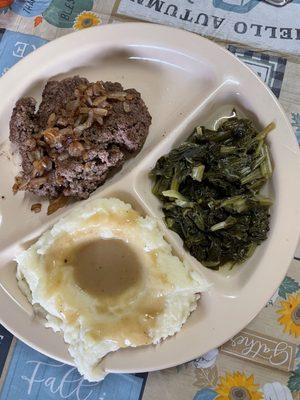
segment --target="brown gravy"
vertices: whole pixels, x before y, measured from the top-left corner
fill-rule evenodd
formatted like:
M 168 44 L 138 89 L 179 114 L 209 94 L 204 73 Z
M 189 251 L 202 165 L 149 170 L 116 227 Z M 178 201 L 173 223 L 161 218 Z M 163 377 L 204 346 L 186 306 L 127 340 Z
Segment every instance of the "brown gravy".
M 147 293 L 135 307 L 128 314 L 121 317 L 105 323 L 93 323 L 88 335 L 93 340 L 97 341 L 105 339 L 117 342 L 120 347 L 126 347 L 126 340 L 128 340 L 136 346 L 149 344 L 153 341 L 149 334 L 150 330 L 156 328 L 156 319 L 164 310 L 165 302 L 165 298 L 155 298 L 151 297 L 151 293 Z
M 160 296 L 152 287 L 145 287 L 145 276 L 143 276 L 143 263 L 157 264 L 157 255 L 151 252 L 145 257 L 124 240 L 118 239 L 105 239 L 94 236 L 93 229 L 75 234 L 64 234 L 57 238 L 52 247 L 45 258 L 45 262 L 48 278 L 46 288 L 48 296 L 56 295 L 57 308 L 63 313 L 70 324 L 75 324 L 80 315 L 85 315 L 86 320 L 87 336 L 96 342 L 104 339 L 116 341 L 120 347 L 126 347 L 128 340 L 134 345 L 143 345 L 152 343 L 150 331 L 156 327 L 157 317 L 164 312 L 165 304 L 165 298 Z M 82 291 L 97 299 L 97 303 L 94 307 L 95 315 L 93 315 L 70 296 L 68 291 L 64 291 L 64 267 L 71 268 L 74 282 Z M 152 274 L 159 286 L 168 284 L 165 275 L 153 267 Z M 131 222 L 135 215 L 126 215 L 127 222 Z M 78 309 L 71 312 L 67 309 L 73 305 Z M 99 321 L 97 315 L 102 316 L 103 321 Z
M 137 285 L 141 278 L 142 271 L 142 267 L 140 259 L 127 243 L 118 239 L 97 239 L 82 243 L 74 248 L 71 257 L 71 263 L 74 269 L 74 277 L 75 281 L 81 289 L 93 296 L 117 296 L 126 291 L 127 289 Z

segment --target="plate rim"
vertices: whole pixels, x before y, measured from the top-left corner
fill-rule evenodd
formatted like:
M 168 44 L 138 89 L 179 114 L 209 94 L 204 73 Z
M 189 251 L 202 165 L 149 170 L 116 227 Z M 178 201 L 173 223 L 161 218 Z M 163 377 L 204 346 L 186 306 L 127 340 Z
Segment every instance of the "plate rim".
M 224 53 L 225 57 L 229 57 L 242 67 L 246 71 L 251 74 L 269 95 L 275 103 L 280 112 L 280 117 L 289 128 L 290 133 L 294 132 L 292 127 L 283 108 L 273 93 L 250 68 L 226 49 L 215 43 L 197 34 L 180 29 L 156 24 L 152 24 L 140 22 L 131 22 L 119 24 L 110 24 L 94 27 L 86 30 L 70 33 L 52 41 L 42 46 L 21 60 L 16 64 L 4 75 L 0 81 L 1 88 L 3 80 L 9 82 L 18 71 L 22 71 L 23 67 L 35 60 L 36 57 L 51 48 L 55 49 L 59 44 L 62 45 L 76 37 L 90 35 L 89 32 L 94 31 L 125 29 L 134 29 L 139 28 L 143 30 L 155 29 L 168 31 L 171 35 L 173 31 L 187 37 L 194 38 L 200 42 L 201 41 L 212 47 Z M 28 344 L 36 350 L 50 357 L 63 362 L 67 362 L 64 358 L 60 358 L 50 353 L 26 338 L 21 334 L 10 328 L 3 320 L 0 313 L 0 323 L 4 326 L 18 338 Z M 180 361 L 171 361 L 162 365 L 151 368 L 147 368 L 147 372 L 171 367 L 188 361 L 200 355 L 196 355 L 192 358 L 188 358 Z M 132 368 L 128 367 L 126 370 L 122 369 L 120 371 L 116 369 L 106 369 L 110 372 L 145 372 L 145 369 Z M 290 258 L 285 269 L 282 273 L 282 279 L 283 279 L 293 258 L 293 253 L 296 247 L 293 245 L 290 251 Z M 265 305 L 265 302 L 259 309 L 250 315 L 247 324 L 252 321 Z M 241 328 L 236 330 L 234 334 L 224 339 L 218 346 L 218 347 L 224 343 L 246 326 L 244 323 Z M 297 147 L 298 155 L 299 151 L 295 135 L 293 133 L 294 139 L 294 143 Z M 300 165 L 298 156 L 298 167 Z M 298 215 L 300 210 L 298 205 Z M 293 242 L 297 243 L 296 238 Z M 300 220 L 299 215 L 297 220 Z

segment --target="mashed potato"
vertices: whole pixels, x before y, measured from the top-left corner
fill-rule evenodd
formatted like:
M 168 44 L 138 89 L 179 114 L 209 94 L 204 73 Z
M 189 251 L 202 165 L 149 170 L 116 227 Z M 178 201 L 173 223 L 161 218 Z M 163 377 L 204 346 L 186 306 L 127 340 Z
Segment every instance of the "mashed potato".
M 34 305 L 40 307 L 44 310 L 47 326 L 62 333 L 79 372 L 91 382 L 104 379 L 105 373 L 100 361 L 106 354 L 121 348 L 155 344 L 179 331 L 182 325 L 196 307 L 200 292 L 206 289 L 207 285 L 196 272 L 191 270 L 176 257 L 172 255 L 170 246 L 164 239 L 153 218 L 140 216 L 131 206 L 115 198 L 108 199 L 93 199 L 76 208 L 57 223 L 32 246 L 17 257 L 18 268 L 17 273 L 20 287 Z

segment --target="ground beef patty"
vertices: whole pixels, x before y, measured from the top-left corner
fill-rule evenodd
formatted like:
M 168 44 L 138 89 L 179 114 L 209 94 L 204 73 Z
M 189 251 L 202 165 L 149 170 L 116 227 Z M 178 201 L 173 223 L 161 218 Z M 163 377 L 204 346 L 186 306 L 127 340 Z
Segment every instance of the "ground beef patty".
M 32 98 L 22 98 L 17 102 L 12 114 L 10 125 L 10 140 L 17 146 L 22 159 L 22 172 L 16 179 L 14 190 L 27 190 L 39 196 L 53 199 L 61 196 L 79 199 L 87 198 L 99 185 L 103 184 L 107 177 L 112 171 L 121 166 L 128 157 L 137 153 L 142 147 L 146 139 L 151 121 L 151 117 L 139 93 L 133 89 L 124 90 L 120 83 L 103 82 L 89 83 L 87 79 L 76 76 L 59 81 L 50 81 L 46 84 L 42 96 L 42 101 L 37 112 L 35 111 L 36 101 Z

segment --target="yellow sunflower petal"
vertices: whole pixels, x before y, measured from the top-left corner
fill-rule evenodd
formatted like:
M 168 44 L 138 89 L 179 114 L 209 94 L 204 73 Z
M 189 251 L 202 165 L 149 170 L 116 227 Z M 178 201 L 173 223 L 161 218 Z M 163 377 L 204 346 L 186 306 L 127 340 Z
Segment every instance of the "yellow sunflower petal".
M 253 375 L 248 376 L 238 371 L 236 371 L 231 374 L 227 372 L 225 376 L 221 377 L 219 385 L 215 389 L 218 395 L 215 400 L 228 400 L 230 397 L 232 387 L 233 388 L 240 388 L 245 390 L 249 393 L 251 400 L 259 400 L 263 399 L 262 393 L 258 389 L 259 385 L 255 384 Z
M 290 295 L 287 300 L 281 301 L 280 306 L 281 307 L 277 312 L 280 316 L 277 321 L 283 326 L 285 332 L 292 335 L 296 338 L 300 336 L 300 324 L 299 320 L 300 298 L 300 293 L 294 295 Z
M 102 22 L 101 21 L 98 15 L 93 12 L 88 11 L 84 11 L 78 15 L 75 20 L 73 27 L 74 29 L 79 30 L 98 25 Z

